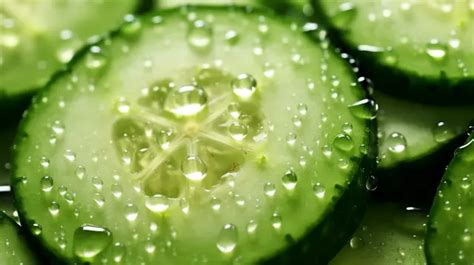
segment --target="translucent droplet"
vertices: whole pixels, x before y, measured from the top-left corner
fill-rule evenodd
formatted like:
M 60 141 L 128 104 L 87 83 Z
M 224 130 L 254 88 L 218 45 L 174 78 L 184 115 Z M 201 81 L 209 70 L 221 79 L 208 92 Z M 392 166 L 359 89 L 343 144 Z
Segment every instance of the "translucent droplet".
M 129 113 L 130 109 L 130 103 L 124 98 L 119 98 L 115 106 L 116 111 L 121 114 L 125 114 Z
M 183 173 L 186 178 L 192 181 L 200 181 L 204 179 L 206 177 L 207 173 L 207 167 L 203 161 L 197 156 L 191 155 L 192 156 L 187 156 L 183 161 L 181 165 L 181 169 Z
M 352 2 L 345 2 L 341 4 L 340 4 L 337 12 L 333 18 L 333 21 L 336 27 L 344 29 L 347 28 L 355 17 L 357 13 L 357 10 Z
M 233 122 L 229 127 L 229 133 L 232 138 L 237 141 L 243 141 L 247 135 L 248 133 L 248 126 L 245 124 L 238 122 Z
M 378 187 L 378 178 L 373 175 L 372 175 L 367 178 L 365 186 L 367 191 L 375 191 Z
M 297 137 L 296 134 L 290 132 L 287 136 L 286 139 L 287 144 L 291 146 L 293 146 L 296 142 Z
M 125 216 L 128 221 L 132 222 L 136 220 L 138 216 L 138 207 L 133 204 L 127 204 L 126 208 L 125 209 Z
M 56 135 L 62 135 L 64 133 L 65 129 L 65 128 L 64 124 L 60 121 L 56 120 L 57 121 L 54 121 L 51 127 L 53 131 Z
M 297 110 L 299 113 L 299 114 L 303 116 L 307 114 L 308 109 L 307 105 L 303 103 L 299 103 L 297 106 Z
M 246 228 L 246 232 L 247 230 L 248 235 L 253 235 L 255 234 L 258 227 L 258 225 L 256 221 L 254 220 L 250 220 L 247 225 Z
M 264 193 L 267 197 L 272 197 L 274 196 L 276 192 L 276 188 L 274 184 L 270 182 L 268 182 L 264 184 L 264 189 L 263 187 Z
M 226 224 L 221 230 L 218 236 L 216 245 L 219 250 L 220 251 L 225 254 L 233 252 L 237 245 L 238 237 L 238 231 L 236 226 L 232 224 Z
M 75 53 L 75 47 L 68 45 L 58 49 L 56 52 L 56 57 L 59 62 L 64 63 L 68 63 L 73 57 Z
M 471 186 L 472 182 L 470 178 L 468 177 L 463 177 L 461 181 L 461 188 L 465 190 L 468 190 Z
M 50 192 L 52 190 L 53 186 L 53 178 L 49 176 L 44 176 L 40 181 L 41 189 L 45 192 Z
M 323 199 L 325 196 L 326 189 L 325 188 L 321 183 L 317 183 L 313 185 L 313 192 L 316 197 L 320 199 Z
M 64 158 L 67 158 L 65 159 L 71 162 L 75 161 L 76 157 L 76 155 L 72 150 L 68 149 L 67 149 L 64 154 Z
M 235 103 L 231 103 L 228 107 L 228 112 L 231 117 L 235 119 L 238 119 L 241 114 L 241 111 L 239 105 Z
M 97 70 L 101 69 L 106 65 L 107 61 L 106 57 L 102 54 L 100 53 L 91 52 L 93 53 L 89 53 L 86 58 L 86 67 L 92 70 Z
M 126 248 L 123 244 L 119 243 L 115 243 L 113 247 L 112 248 L 112 253 L 113 261 L 116 263 L 121 263 L 123 260 L 124 255 L 125 257 Z
M 59 214 L 60 207 L 58 203 L 55 201 L 53 201 L 48 208 L 48 212 L 49 211 L 51 215 L 56 216 Z
M 442 44 L 437 40 L 432 40 L 426 45 L 425 50 L 426 54 L 431 58 L 436 61 L 442 61 L 446 56 L 448 51 L 448 47 L 446 45 Z
M 441 121 L 440 123 L 439 121 L 433 129 L 433 136 L 435 141 L 439 143 L 443 143 L 455 137 L 455 133 L 446 123 Z
M 234 30 L 229 30 L 225 33 L 224 37 L 227 43 L 234 45 L 238 42 L 239 38 L 239 34 Z
M 283 175 L 282 179 L 282 183 L 284 187 L 288 190 L 294 190 L 297 184 L 297 177 L 296 173 L 292 170 L 289 170 Z
M 170 147 L 171 141 L 173 134 L 173 130 L 169 129 L 169 130 L 161 130 L 157 137 L 157 141 L 160 146 L 163 150 L 167 150 Z
M 155 213 L 162 213 L 166 211 L 169 208 L 170 204 L 168 197 L 158 194 L 146 198 L 146 207 L 151 211 Z
M 378 108 L 377 104 L 373 100 L 369 99 L 363 99 L 349 106 L 349 108 L 352 114 L 356 117 L 361 119 L 370 120 L 375 119 Z
M 205 91 L 202 87 L 193 85 L 185 85 L 180 87 L 172 89 L 166 98 L 164 108 L 168 111 L 178 116 L 193 116 L 199 113 L 206 107 L 207 103 L 207 96 Z
M 338 149 L 342 151 L 348 152 L 354 149 L 354 143 L 352 139 L 348 134 L 344 133 L 337 135 L 333 142 L 333 146 Z
M 202 20 L 195 20 L 190 26 L 188 30 L 188 32 L 187 39 L 189 44 L 193 47 L 199 49 L 203 49 L 209 47 L 212 41 L 212 37 L 213 33 L 211 25 L 206 22 Z
M 256 90 L 257 82 L 255 78 L 251 75 L 247 74 L 241 74 L 231 81 L 231 86 L 234 94 L 238 96 L 239 98 L 243 99 L 247 99 L 251 97 L 255 92 Z
M 221 201 L 217 198 L 213 197 L 210 202 L 211 204 L 211 208 L 215 211 L 219 211 L 221 207 Z
M 42 232 L 42 226 L 36 223 L 33 223 L 31 228 L 33 235 L 37 236 L 41 234 Z
M 110 231 L 105 228 L 100 227 L 92 225 L 83 225 L 75 230 L 73 240 L 73 252 L 81 261 L 86 262 L 93 262 L 95 257 L 107 248 L 112 241 L 112 235 Z
M 77 176 L 79 179 L 83 179 L 86 173 L 86 168 L 83 166 L 78 166 L 75 171 L 76 178 Z
M 48 168 L 50 166 L 50 162 L 49 159 L 48 159 L 45 157 L 41 157 L 40 161 L 40 165 L 44 168 Z
M 282 220 L 281 216 L 278 212 L 274 212 L 271 217 L 271 223 L 272 227 L 276 230 L 280 230 L 282 226 Z
M 401 133 L 395 132 L 391 134 L 390 134 L 387 139 L 386 142 L 388 146 L 388 150 L 393 153 L 398 154 L 402 153 L 406 150 L 407 144 L 405 137 Z
M 350 247 L 353 249 L 358 249 L 364 246 L 365 244 L 364 240 L 361 237 L 355 236 L 351 238 L 349 244 L 350 242 Z
M 300 128 L 302 125 L 302 121 L 300 117 L 296 115 L 294 117 L 293 115 L 292 122 L 295 127 Z

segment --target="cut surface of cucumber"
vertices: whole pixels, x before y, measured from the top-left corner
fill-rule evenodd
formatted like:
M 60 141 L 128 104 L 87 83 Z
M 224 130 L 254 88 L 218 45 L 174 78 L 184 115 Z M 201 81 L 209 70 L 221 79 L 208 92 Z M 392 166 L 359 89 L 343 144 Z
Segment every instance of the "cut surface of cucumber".
M 379 169 L 386 170 L 394 169 L 401 164 L 413 162 L 424 158 L 435 152 L 453 140 L 463 135 L 471 122 L 474 121 L 474 105 L 466 106 L 436 106 L 417 103 L 395 98 L 379 92 L 375 92 L 373 96 L 379 106 L 379 110 L 377 115 L 379 135 L 379 156 L 380 160 L 378 165 Z
M 474 263 L 474 242 L 473 238 L 474 228 L 474 187 L 473 183 L 474 173 L 474 130 L 471 130 L 471 134 L 466 143 L 457 150 L 453 159 L 449 165 L 440 185 L 432 207 L 428 224 L 428 230 L 425 251 L 429 264 L 449 264 L 470 265 Z
M 125 15 L 135 11 L 141 1 L 127 0 L 91 0 L 87 1 L 67 0 L 43 0 L 39 1 L 31 0 L 20 1 L 14 0 L 3 0 L 0 6 L 0 110 L 5 111 L 16 106 L 10 106 L 45 85 L 53 73 L 57 71 L 70 61 L 76 51 L 82 47 L 89 38 L 99 34 L 103 34 L 119 25 L 123 19 Z
M 426 262 L 423 250 L 423 244 L 425 233 L 424 225 L 427 219 L 426 214 L 422 210 L 411 207 L 403 207 L 399 204 L 389 203 L 371 202 L 361 225 L 357 231 L 345 247 L 329 264 L 332 265 L 365 265 L 369 264 L 378 265 L 393 265 L 397 264 L 414 265 L 424 265 Z
M 0 186 L 9 185 L 10 181 L 11 157 L 11 150 L 13 143 L 16 130 L 13 126 L 6 126 L 7 128 L 0 129 Z
M 353 55 L 357 55 L 361 62 L 363 72 L 373 79 L 377 89 L 382 89 L 389 93 L 405 98 L 410 97 L 418 101 L 451 104 L 455 102 L 471 103 L 474 96 L 474 43 L 472 37 L 474 33 L 474 4 L 469 0 L 427 1 L 407 1 L 397 0 L 393 1 L 339 0 L 313 0 L 320 17 L 324 23 L 336 30 L 335 35 Z
M 38 264 L 45 264 L 40 262 L 28 245 L 28 242 L 20 228 L 17 224 L 6 215 L 0 211 L 0 263 L 3 265 L 8 265 L 29 264 L 33 265 Z
M 370 174 L 373 160 L 374 105 L 354 78 L 351 68 L 325 45 L 314 43 L 299 26 L 261 11 L 230 7 L 189 7 L 150 14 L 135 21 L 140 27 L 124 27 L 76 59 L 68 72 L 58 75 L 36 99 L 22 122 L 15 151 L 13 184 L 18 207 L 26 225 L 46 248 L 63 260 L 96 264 L 117 261 L 127 264 L 287 264 L 289 259 L 301 264 L 326 263 L 339 249 L 355 229 L 364 209 L 365 197 L 365 177 Z

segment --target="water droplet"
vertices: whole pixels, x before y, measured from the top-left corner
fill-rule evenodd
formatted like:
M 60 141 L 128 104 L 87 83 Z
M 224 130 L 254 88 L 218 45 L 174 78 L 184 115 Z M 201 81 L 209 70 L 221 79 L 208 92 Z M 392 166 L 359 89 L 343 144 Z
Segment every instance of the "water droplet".
M 126 248 L 123 244 L 119 243 L 115 243 L 112 249 L 112 253 L 113 259 L 115 263 L 121 263 L 125 254 L 126 250 Z
M 71 162 L 75 161 L 76 157 L 76 155 L 72 150 L 68 149 L 65 152 L 64 156 L 67 160 Z
M 343 124 L 342 129 L 346 134 L 350 135 L 352 133 L 353 127 L 351 123 L 347 122 Z
M 199 49 L 204 49 L 210 46 L 210 45 L 212 41 L 212 34 L 213 34 L 211 25 L 206 22 L 202 20 L 194 20 L 196 21 L 192 22 L 188 30 L 188 32 L 187 39 L 189 44 L 193 47 Z
M 100 50 L 99 48 L 98 52 L 94 52 L 95 49 L 92 49 L 93 47 L 91 49 L 92 52 L 87 54 L 86 61 L 86 67 L 92 70 L 97 70 L 101 69 L 106 65 L 107 61 L 106 57 L 102 54 L 101 55 Z
M 238 42 L 239 38 L 239 34 L 234 30 L 229 30 L 225 33 L 224 37 L 227 43 L 234 45 Z
M 44 192 L 48 192 L 52 190 L 53 186 L 53 178 L 49 176 L 44 176 L 40 181 L 41 188 Z
M 84 262 L 93 262 L 95 257 L 107 248 L 112 241 L 112 235 L 110 231 L 104 228 L 92 225 L 83 225 L 75 230 L 73 240 L 73 248 L 74 254 L 78 257 Z
M 276 230 L 280 230 L 282 226 L 282 220 L 281 216 L 278 212 L 274 212 L 272 215 L 271 219 L 271 223 L 272 227 Z
M 294 115 L 292 119 L 293 125 L 298 128 L 300 128 L 302 125 L 302 121 L 300 117 L 296 115 Z
M 86 173 L 86 168 L 83 166 L 78 166 L 75 171 L 76 178 L 77 176 L 79 179 L 83 179 Z
M 247 225 L 246 228 L 246 232 L 247 230 L 248 235 L 253 235 L 255 234 L 258 227 L 258 225 L 256 221 L 254 220 L 250 220 Z
M 406 150 L 407 144 L 405 137 L 401 133 L 395 132 L 391 134 L 390 134 L 387 139 L 386 141 L 388 146 L 388 150 L 393 153 L 398 154 L 402 153 Z
M 365 244 L 364 240 L 361 237 L 355 236 L 351 238 L 349 244 L 350 242 L 350 247 L 353 249 L 358 249 L 364 246 Z
M 238 104 L 234 103 L 231 103 L 228 107 L 228 112 L 231 117 L 235 119 L 238 119 L 241 114 L 241 110 Z
M 93 199 L 97 206 L 99 207 L 103 207 L 105 203 L 105 199 L 100 193 L 96 193 L 93 195 Z
M 58 135 L 62 135 L 64 133 L 65 129 L 65 128 L 64 124 L 60 121 L 56 120 L 57 121 L 54 121 L 51 127 L 54 134 Z
M 354 116 L 361 119 L 370 120 L 375 119 L 378 108 L 377 104 L 373 100 L 369 99 L 363 99 L 349 106 L 349 109 Z
M 53 201 L 48 208 L 48 209 L 51 214 L 51 215 L 56 216 L 59 214 L 60 206 L 56 201 Z
M 219 211 L 221 207 L 221 201 L 217 198 L 213 197 L 210 202 L 211 204 L 212 209 L 215 211 Z
M 320 199 L 323 199 L 325 196 L 326 189 L 325 188 L 321 183 L 317 183 L 313 185 L 313 192 L 316 197 Z
M 229 133 L 232 138 L 237 141 L 243 141 L 247 135 L 248 133 L 248 126 L 245 124 L 238 122 L 233 122 L 229 127 Z
M 471 179 L 468 177 L 463 177 L 461 181 L 461 188 L 465 190 L 468 190 L 470 187 L 472 183 Z
M 50 162 L 49 159 L 48 159 L 45 157 L 41 157 L 40 161 L 40 165 L 44 168 L 48 168 L 50 166 Z
M 218 236 L 216 245 L 219 250 L 220 251 L 225 254 L 233 252 L 237 245 L 238 237 L 238 231 L 236 226 L 232 224 L 226 224 L 221 230 Z
M 357 13 L 357 10 L 352 2 L 345 2 L 341 4 L 340 4 L 337 12 L 333 19 L 333 21 L 336 27 L 344 29 L 348 27 L 351 23 L 351 22 L 355 17 Z
M 183 161 L 181 165 L 181 169 L 183 173 L 186 178 L 192 181 L 200 181 L 204 179 L 206 177 L 207 173 L 207 167 L 205 164 L 198 156 L 191 155 L 186 157 Z
M 371 191 L 375 191 L 378 187 L 378 178 L 373 175 L 372 175 L 368 177 L 365 184 L 366 190 Z
M 433 130 L 433 136 L 435 141 L 439 143 L 443 143 L 455 137 L 455 133 L 454 132 L 446 123 L 441 121 L 437 123 Z
M 157 141 L 160 146 L 163 150 L 167 150 L 170 146 L 172 137 L 173 137 L 173 133 L 174 133 L 172 129 L 167 129 L 169 130 L 161 130 L 157 137 Z
M 282 178 L 282 182 L 284 187 L 288 190 L 294 190 L 297 184 L 297 177 L 296 173 L 292 170 L 290 170 L 286 172 Z
M 146 197 L 146 207 L 151 211 L 155 213 L 162 213 L 166 211 L 169 208 L 170 204 L 168 197 L 158 194 L 155 195 L 151 197 Z
M 41 225 L 37 224 L 38 223 L 33 223 L 31 228 L 33 235 L 37 236 L 41 234 L 42 233 L 42 229 Z
M 251 75 L 247 74 L 241 74 L 231 81 L 231 86 L 234 94 L 238 96 L 239 98 L 243 99 L 247 99 L 251 97 L 255 92 L 256 90 L 257 82 L 255 78 Z
M 116 103 L 115 108 L 119 114 L 125 114 L 129 113 L 130 109 L 130 104 L 125 98 L 121 97 Z
M 446 56 L 448 51 L 448 47 L 445 45 L 440 43 L 438 40 L 434 39 L 435 40 L 432 40 L 426 45 L 425 50 L 426 54 L 431 58 L 436 61 L 442 61 Z
M 193 85 L 185 85 L 178 88 L 173 88 L 170 92 L 166 98 L 164 106 L 165 109 L 179 117 L 180 116 L 193 116 L 199 113 L 206 107 L 207 103 L 207 96 L 205 91 L 202 87 Z
M 264 189 L 263 187 L 264 193 L 267 197 L 272 197 L 274 196 L 276 192 L 276 188 L 274 184 L 270 182 L 268 182 L 264 184 Z
M 354 149 L 354 143 L 352 139 L 348 134 L 344 133 L 337 135 L 333 142 L 334 147 L 342 151 L 348 152 Z
M 286 139 L 287 144 L 291 146 L 293 146 L 296 142 L 297 137 L 296 134 L 290 132 L 287 136 Z
M 136 220 L 138 216 L 138 207 L 133 204 L 130 203 L 126 205 L 125 212 L 125 216 L 128 221 L 132 222 Z
M 303 116 L 307 114 L 308 109 L 307 105 L 303 103 L 299 103 L 297 106 L 297 110 L 299 113 L 299 114 Z

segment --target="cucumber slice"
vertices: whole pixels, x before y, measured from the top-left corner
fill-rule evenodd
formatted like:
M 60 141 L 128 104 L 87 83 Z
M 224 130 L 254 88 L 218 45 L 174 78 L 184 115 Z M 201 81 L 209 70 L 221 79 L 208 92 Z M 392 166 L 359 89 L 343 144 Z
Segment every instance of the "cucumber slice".
M 18 225 L 6 215 L 0 212 L 0 233 L 1 237 L 0 244 L 0 263 L 4 265 L 8 265 L 29 264 L 27 265 L 43 264 L 39 260 L 34 254 L 28 246 L 28 242 L 26 238 L 23 234 Z
M 161 8 L 172 8 L 184 5 L 245 5 L 254 4 L 259 0 L 155 0 L 156 4 L 155 5 Z
M 322 22 L 335 30 L 334 34 L 337 41 L 342 43 L 352 54 L 357 56 L 361 63 L 361 70 L 374 81 L 375 87 L 405 99 L 410 98 L 417 101 L 442 104 L 463 103 L 472 103 L 474 96 L 474 43 L 471 38 L 474 34 L 474 6 L 470 0 L 424 1 L 390 1 L 342 0 L 312 0 Z
M 389 265 L 394 264 L 417 265 L 422 265 L 426 264 L 423 249 L 423 244 L 425 233 L 426 213 L 419 209 L 411 207 L 403 207 L 399 204 L 389 203 L 371 202 L 361 225 L 350 241 L 345 247 L 330 263 L 330 265 L 365 265 L 369 264 L 376 265 Z
M 373 95 L 379 107 L 378 115 L 379 149 L 379 162 L 377 171 L 378 183 L 377 195 L 394 199 L 422 205 L 431 205 L 435 192 L 446 166 L 452 157 L 446 154 L 450 154 L 465 140 L 464 133 L 469 125 L 470 121 L 474 121 L 474 105 L 468 106 L 434 106 L 397 99 L 377 91 Z
M 299 264 L 325 263 L 336 253 L 355 229 L 364 209 L 366 195 L 365 180 L 374 163 L 374 103 L 366 98 L 365 92 L 355 80 L 351 68 L 325 45 L 317 46 L 296 24 L 258 10 L 252 11 L 234 7 L 190 7 L 186 9 L 166 10 L 139 18 L 133 31 L 127 25 L 110 38 L 90 47 L 88 52 L 77 58 L 69 71 L 56 77 L 34 102 L 22 123 L 15 151 L 13 186 L 20 214 L 43 245 L 65 261 L 96 263 L 118 260 L 126 264 L 286 264 L 291 260 Z
M 22 103 L 39 88 L 45 85 L 53 73 L 57 71 L 70 61 L 75 52 L 91 37 L 98 34 L 103 34 L 117 26 L 122 20 L 125 15 L 136 10 L 146 0 L 96 0 L 88 1 L 66 0 L 26 0 L 22 1 L 14 0 L 3 0 L 0 6 L 0 113 L 8 113 L 8 109 L 17 108 L 16 104 Z
M 10 181 L 10 170 L 11 166 L 10 162 L 11 158 L 11 149 L 14 139 L 16 131 L 16 128 L 13 128 L 13 126 L 8 125 L 6 126 L 12 128 L 4 128 L 0 129 L 0 187 L 2 186 L 9 185 Z
M 474 228 L 474 185 L 471 184 L 474 177 L 474 127 L 470 136 L 465 144 L 456 151 L 455 155 L 446 172 L 440 185 L 432 207 L 428 224 L 428 230 L 425 251 L 429 264 L 446 264 L 471 265 L 474 261 L 474 242 L 473 238 Z

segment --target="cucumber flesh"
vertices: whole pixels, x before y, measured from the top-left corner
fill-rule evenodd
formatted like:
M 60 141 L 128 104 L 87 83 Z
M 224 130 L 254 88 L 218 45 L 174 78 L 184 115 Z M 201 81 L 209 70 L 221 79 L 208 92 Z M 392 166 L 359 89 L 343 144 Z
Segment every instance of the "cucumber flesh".
M 52 253 L 67 262 L 86 262 L 94 264 L 115 260 L 125 263 L 162 264 L 285 264 L 288 258 L 300 264 L 326 263 L 341 247 L 353 231 L 363 212 L 366 192 L 364 184 L 373 164 L 373 139 L 374 105 L 354 78 L 351 68 L 325 45 L 315 45 L 299 26 L 261 11 L 232 7 L 190 7 L 186 9 L 166 10 L 140 18 L 133 30 L 127 24 L 110 38 L 93 46 L 73 63 L 69 71 L 57 76 L 32 105 L 22 123 L 15 152 L 13 186 L 18 207 L 25 224 Z M 56 240 L 58 233 L 62 236 L 60 246 Z
M 52 74 L 62 68 L 66 63 L 70 61 L 75 52 L 83 46 L 87 40 L 95 35 L 103 34 L 119 25 L 125 15 L 136 10 L 141 1 L 127 0 L 84 1 L 66 0 L 43 0 L 39 1 L 29 0 L 24 1 L 10 0 L 3 0 L 0 8 L 0 111 L 6 111 L 10 108 L 14 108 L 12 101 L 16 102 L 33 93 L 39 88 L 46 84 Z
M 39 259 L 35 255 L 28 245 L 28 241 L 18 225 L 6 215 L 0 211 L 0 236 L 1 234 L 0 243 L 0 263 L 4 265 L 10 265 L 27 264 L 29 265 L 42 264 Z
M 400 264 L 411 265 L 422 265 L 426 264 L 423 249 L 423 244 L 425 233 L 424 225 L 427 220 L 426 215 L 422 210 L 411 207 L 403 207 L 399 204 L 389 203 L 371 202 L 363 221 L 359 228 L 345 247 L 329 264 L 332 265 L 365 265 L 369 264 L 378 265 Z
M 474 32 L 474 4 L 469 0 L 425 1 L 408 1 L 324 0 L 320 1 L 312 0 L 322 20 L 335 30 L 336 36 L 353 55 L 357 55 L 361 62 L 363 71 L 374 81 L 376 89 L 380 89 L 403 98 L 410 97 L 418 101 L 451 104 L 455 102 L 472 103 L 474 96 L 474 43 L 472 39 Z
M 256 0 L 155 0 L 157 4 L 154 4 L 160 8 L 171 8 L 178 7 L 184 5 L 247 5 L 254 4 L 258 1 Z
M 3 186 L 9 185 L 10 181 L 10 177 L 11 163 L 10 164 L 11 156 L 11 150 L 16 130 L 15 128 L 2 128 L 0 131 L 0 187 Z M 9 127 L 11 126 L 6 126 Z
M 425 251 L 429 264 L 447 264 L 470 265 L 474 263 L 474 240 L 472 239 L 474 230 L 474 187 L 473 183 L 474 173 L 474 128 L 466 143 L 457 150 L 453 159 L 449 165 L 440 185 L 432 207 L 428 224 L 428 230 Z

